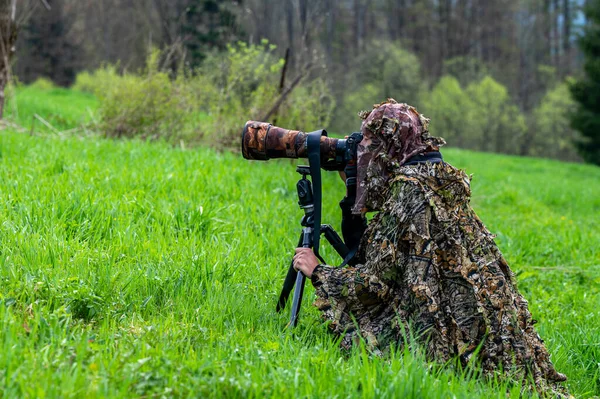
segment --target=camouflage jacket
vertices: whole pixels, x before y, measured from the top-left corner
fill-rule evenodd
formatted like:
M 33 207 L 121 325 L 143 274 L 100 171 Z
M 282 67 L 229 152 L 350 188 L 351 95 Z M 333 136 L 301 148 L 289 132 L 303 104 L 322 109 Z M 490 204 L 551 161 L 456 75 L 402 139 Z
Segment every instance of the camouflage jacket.
M 457 356 L 464 365 L 476 354 L 487 373 L 512 370 L 525 377 L 529 370 L 539 392 L 563 392 L 554 384 L 567 378 L 555 370 L 543 341 L 536 332 L 527 302 L 518 292 L 513 274 L 494 241 L 494 237 L 486 228 L 470 206 L 470 179 L 465 173 L 445 163 L 428 164 L 402 166 L 389 185 L 384 206 L 370 222 L 363 236 L 359 250 L 360 263 L 354 267 L 338 268 L 319 265 L 311 275 L 317 298 L 315 304 L 329 323 L 330 330 L 341 336 L 341 346 L 348 349 L 362 337 L 369 348 L 376 353 L 386 352 L 390 346 L 401 346 L 407 338 L 407 332 L 424 344 L 429 358 L 444 361 Z

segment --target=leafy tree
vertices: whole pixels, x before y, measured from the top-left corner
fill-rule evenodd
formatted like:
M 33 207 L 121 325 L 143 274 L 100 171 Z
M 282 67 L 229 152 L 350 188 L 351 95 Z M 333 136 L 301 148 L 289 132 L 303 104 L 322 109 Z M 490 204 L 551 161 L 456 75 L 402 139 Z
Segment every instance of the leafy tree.
M 571 114 L 571 126 L 582 134 L 584 139 L 576 142 L 578 150 L 583 158 L 588 162 L 600 165 L 600 0 L 593 0 L 588 2 L 585 12 L 587 22 L 584 34 L 579 41 L 579 45 L 585 56 L 585 63 L 584 67 L 585 77 L 571 85 L 571 92 L 578 106 L 575 112 Z
M 580 135 L 569 125 L 569 116 L 575 112 L 576 104 L 570 95 L 567 83 L 562 83 L 546 93 L 539 105 L 533 112 L 533 115 L 530 132 L 528 136 L 527 150 L 526 155 L 542 156 L 547 157 L 573 161 L 582 159 L 578 156 L 574 143 L 576 140 L 580 139 Z
M 439 81 L 425 98 L 423 109 L 420 109 L 425 115 L 431 119 L 431 128 L 432 134 L 443 137 L 448 143 L 448 145 L 466 148 L 476 149 L 478 144 L 478 137 L 477 124 L 473 110 L 473 102 L 465 92 L 456 78 L 451 76 L 444 76 Z
M 459 56 L 443 61 L 443 67 L 447 75 L 450 75 L 454 77 L 464 86 L 471 82 L 480 80 L 489 74 L 488 68 L 486 66 L 481 60 L 473 57 L 463 56 Z
M 526 129 L 525 120 L 517 106 L 513 104 L 506 88 L 488 76 L 477 82 L 472 83 L 464 90 L 456 78 L 451 76 L 443 76 L 425 98 L 423 111 L 431 120 L 432 133 L 445 138 L 450 145 L 471 149 L 497 152 L 516 153 Z
M 208 51 L 212 49 L 225 49 L 227 44 L 237 39 L 239 33 L 237 28 L 236 17 L 229 4 L 237 2 L 231 0 L 225 1 L 203 0 L 199 2 L 195 1 L 187 2 L 181 27 L 182 35 L 188 54 L 188 58 L 192 65 L 199 65 L 202 60 L 206 57 Z
M 525 118 L 517 106 L 513 104 L 506 87 L 488 76 L 478 82 L 471 83 L 466 90 L 474 105 L 475 119 L 479 133 L 479 149 L 486 151 L 508 153 L 517 153 L 526 131 Z
M 367 83 L 354 90 L 350 91 L 343 97 L 341 106 L 334 111 L 334 121 L 328 130 L 333 130 L 342 133 L 347 134 L 351 132 L 360 130 L 361 120 L 358 116 L 358 113 L 363 110 L 372 110 L 372 105 L 385 100 L 382 96 L 380 86 L 373 83 Z

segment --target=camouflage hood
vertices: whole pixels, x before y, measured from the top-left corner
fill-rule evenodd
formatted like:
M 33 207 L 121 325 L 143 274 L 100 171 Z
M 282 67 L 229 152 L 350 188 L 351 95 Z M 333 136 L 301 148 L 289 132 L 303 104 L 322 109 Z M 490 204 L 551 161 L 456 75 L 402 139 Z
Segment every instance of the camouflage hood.
M 399 168 L 411 158 L 416 155 L 438 150 L 446 142 L 441 138 L 429 136 L 428 127 L 429 119 L 418 113 L 415 108 L 404 103 L 399 103 L 391 98 L 382 103 L 374 105 L 372 111 L 363 111 L 359 115 L 363 120 L 361 130 L 364 138 L 358 146 L 357 173 L 357 198 L 352 212 L 356 214 L 368 211 L 380 210 L 386 199 L 390 181 L 398 172 Z

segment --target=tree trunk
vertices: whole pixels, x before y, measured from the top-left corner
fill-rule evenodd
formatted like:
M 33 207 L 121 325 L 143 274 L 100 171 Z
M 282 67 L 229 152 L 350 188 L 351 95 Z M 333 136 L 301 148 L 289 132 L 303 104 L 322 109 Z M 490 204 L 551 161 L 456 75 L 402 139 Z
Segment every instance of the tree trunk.
M 365 15 L 366 5 L 360 0 L 354 0 L 353 9 L 354 7 L 355 31 L 355 43 L 356 53 L 360 52 L 363 48 L 365 29 L 364 30 Z
M 570 58 L 570 52 L 571 44 L 570 40 L 571 32 L 571 19 L 570 0 L 563 0 L 563 18 L 564 16 L 563 25 L 563 66 L 564 70 L 562 71 L 564 75 L 570 74 L 571 65 Z
M 10 62 L 15 50 L 14 46 L 17 36 L 16 11 L 16 0 L 0 0 L 0 72 L 0 119 L 3 119 L 3 114 L 5 102 L 5 96 L 4 91 L 6 86 L 9 82 L 10 76 Z
M 555 66 L 559 72 L 560 71 L 561 57 L 560 28 L 560 24 L 559 20 L 560 16 L 560 9 L 559 0 L 554 0 L 553 11 L 553 21 L 554 43 L 554 48 Z
M 309 45 L 308 40 L 307 21 L 308 11 L 308 7 L 307 0 L 299 0 L 299 13 L 301 33 L 302 45 L 302 50 L 304 53 L 308 51 L 308 47 Z
M 326 28 L 327 36 L 325 40 L 325 49 L 328 62 L 328 65 L 331 66 L 333 57 L 332 55 L 333 49 L 333 43 L 335 23 L 335 9 L 333 0 L 326 0 L 326 9 L 327 17 Z
M 295 46 L 294 39 L 295 41 L 294 32 L 294 7 L 293 0 L 289 0 L 285 2 L 285 6 L 286 24 L 288 44 L 288 49 L 290 49 L 290 54 L 291 64 L 293 65 L 295 50 Z
M 550 0 L 544 0 L 542 12 L 543 19 L 544 54 L 543 59 L 545 63 L 551 64 L 552 50 L 551 42 L 552 36 L 552 17 Z

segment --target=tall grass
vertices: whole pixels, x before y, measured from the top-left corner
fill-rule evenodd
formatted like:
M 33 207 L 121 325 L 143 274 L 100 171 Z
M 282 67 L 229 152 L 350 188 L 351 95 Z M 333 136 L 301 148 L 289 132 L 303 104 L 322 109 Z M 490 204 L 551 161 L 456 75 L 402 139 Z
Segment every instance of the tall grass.
M 448 366 L 427 364 L 417 352 L 399 352 L 386 359 L 368 357 L 360 347 L 349 355 L 341 352 L 310 303 L 313 290 L 308 286 L 299 328 L 292 332 L 284 330 L 288 315 L 277 315 L 273 309 L 299 230 L 301 212 L 296 203 L 294 161 L 247 162 L 237 154 L 219 153 L 207 149 L 181 150 L 160 142 L 120 141 L 47 135 L 35 137 L 5 130 L 0 137 L 0 397 L 204 397 L 208 396 L 279 397 L 507 397 L 519 397 L 519 387 L 505 382 L 486 382 Z M 567 374 L 569 391 L 582 398 L 600 394 L 600 251 L 599 247 L 600 169 L 591 166 L 451 150 L 446 150 L 446 160 L 475 174 L 473 181 L 473 206 L 491 230 L 498 234 L 498 243 L 518 276 L 520 290 L 524 293 L 558 370 Z M 324 220 L 339 227 L 337 204 L 344 191 L 338 176 L 324 175 Z M 325 248 L 325 259 L 335 262 L 332 249 Z
M 40 80 L 29 86 L 8 87 L 7 92 L 7 103 L 5 107 L 5 118 L 17 124 L 29 132 L 62 132 L 75 129 L 84 130 L 83 125 L 94 131 L 97 120 L 97 112 L 98 102 L 95 96 L 90 94 L 53 86 L 51 82 L 44 80 Z

